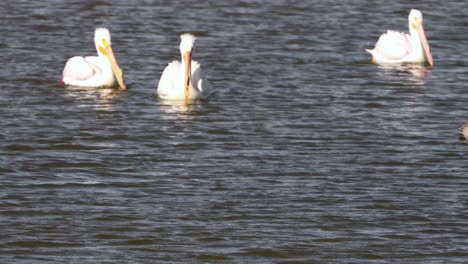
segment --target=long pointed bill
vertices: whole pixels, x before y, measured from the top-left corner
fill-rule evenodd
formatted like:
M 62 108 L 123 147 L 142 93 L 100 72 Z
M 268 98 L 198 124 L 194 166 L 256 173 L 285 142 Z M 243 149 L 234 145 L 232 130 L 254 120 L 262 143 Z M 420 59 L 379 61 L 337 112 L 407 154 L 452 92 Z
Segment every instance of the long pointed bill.
M 107 48 L 107 54 L 106 52 L 107 58 L 108 58 L 111 65 L 112 70 L 116 78 L 118 83 L 121 90 L 125 90 L 126 88 L 126 86 L 123 79 L 123 73 L 121 69 L 118 65 L 115 57 L 114 54 L 112 47 L 109 45 Z
M 184 79 L 184 88 L 185 102 L 188 103 L 189 93 L 190 82 L 191 70 L 191 52 L 186 52 L 185 54 L 184 52 L 183 58 L 185 66 Z
M 429 46 L 422 23 L 420 23 L 417 28 L 417 31 L 426 57 L 428 62 L 432 67 L 433 65 L 433 59 Z

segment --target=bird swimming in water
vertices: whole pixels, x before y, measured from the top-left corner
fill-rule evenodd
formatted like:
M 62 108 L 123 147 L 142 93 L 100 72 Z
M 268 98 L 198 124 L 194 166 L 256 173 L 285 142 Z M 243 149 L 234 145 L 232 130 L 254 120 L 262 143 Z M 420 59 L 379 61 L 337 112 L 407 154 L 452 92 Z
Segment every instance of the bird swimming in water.
M 462 136 L 459 137 L 463 140 L 468 140 L 468 122 L 465 122 L 467 123 L 463 123 L 465 124 L 459 128 L 460 131 L 459 132 Z
M 164 70 L 160 78 L 157 88 L 157 94 L 161 99 L 170 100 L 184 100 L 187 104 L 189 100 L 206 98 L 210 90 L 210 86 L 206 77 L 202 71 L 199 63 L 192 59 L 192 55 L 194 47 L 195 37 L 194 35 L 186 33 L 181 35 L 181 42 L 179 47 L 181 55 L 181 61 L 174 61 L 168 64 L 168 65 Z
M 121 69 L 118 65 L 112 47 L 110 33 L 107 28 L 96 28 L 94 40 L 98 56 L 85 56 L 87 57 L 77 56 L 73 57 L 68 60 L 64 68 L 63 73 L 62 83 L 70 86 L 87 87 L 101 87 L 105 88 L 118 87 L 122 90 L 127 89 L 123 79 L 123 74 Z
M 423 17 L 421 11 L 415 9 L 411 9 L 408 19 L 409 34 L 396 31 L 390 30 L 380 36 L 373 50 L 366 49 L 373 57 L 372 61 L 376 63 L 383 64 L 419 63 L 421 64 L 428 63 L 431 67 L 434 64 L 433 59 L 426 36 L 423 25 Z

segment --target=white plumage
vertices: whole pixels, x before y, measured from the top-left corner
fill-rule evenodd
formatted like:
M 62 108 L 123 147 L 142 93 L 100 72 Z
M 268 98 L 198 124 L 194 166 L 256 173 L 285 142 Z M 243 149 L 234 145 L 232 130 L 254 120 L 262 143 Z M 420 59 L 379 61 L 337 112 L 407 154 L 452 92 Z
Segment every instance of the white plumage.
M 182 60 L 180 61 L 174 61 L 168 64 L 164 70 L 159 81 L 157 89 L 157 94 L 161 99 L 174 100 L 190 100 L 206 98 L 210 90 L 210 86 L 205 76 L 202 71 L 199 63 L 191 59 L 194 43 L 196 38 L 191 34 L 182 34 L 181 37 L 180 49 Z
M 369 52 L 373 57 L 373 61 L 377 63 L 425 63 L 427 62 L 431 65 L 433 65 L 433 60 L 424 30 L 422 22 L 423 22 L 422 13 L 418 10 L 412 9 L 408 18 L 409 29 L 410 35 L 396 31 L 388 30 L 386 33 L 382 34 L 376 44 L 374 49 L 365 51 Z
M 126 87 L 123 81 L 123 76 L 122 71 L 118 65 L 113 52 L 109 30 L 105 28 L 97 28 L 95 31 L 95 35 L 94 40 L 98 56 L 88 56 L 86 57 L 76 56 L 69 59 L 66 64 L 63 71 L 63 77 L 62 81 L 67 85 L 83 87 L 119 87 L 124 90 Z

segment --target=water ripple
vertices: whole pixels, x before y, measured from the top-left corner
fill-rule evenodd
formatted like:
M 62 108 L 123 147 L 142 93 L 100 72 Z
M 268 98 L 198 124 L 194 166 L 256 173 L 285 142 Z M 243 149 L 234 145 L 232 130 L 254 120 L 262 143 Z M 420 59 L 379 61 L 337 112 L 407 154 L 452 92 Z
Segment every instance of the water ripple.
M 163 4 L 156 1 L 68 1 L 6 1 L 0 12 L 0 21 L 5 32 L 0 55 L 4 68 L 0 73 L 0 117 L 3 123 L 0 138 L 0 261 L 7 263 L 39 263 L 54 262 L 77 263 L 125 262 L 132 263 L 316 263 L 465 263 L 467 256 L 467 217 L 466 142 L 460 140 L 456 129 L 466 121 L 466 23 L 464 19 L 468 5 L 459 1 L 426 1 L 417 5 L 407 1 L 386 2 L 274 1 L 173 1 Z M 57 85 L 66 59 L 75 55 L 94 55 L 93 32 L 96 26 L 110 27 L 113 47 L 125 74 L 128 90 L 70 88 Z M 194 32 L 198 37 L 193 58 L 200 62 L 213 86 L 213 94 L 209 99 L 189 105 L 162 101 L 155 97 L 157 81 L 168 62 L 179 58 L 178 43 L 181 32 Z M 425 27 L 435 60 L 435 67 L 407 66 L 383 67 L 372 64 L 364 49 L 372 47 L 380 34 L 389 29 L 406 31 L 409 8 L 420 8 L 425 16 Z

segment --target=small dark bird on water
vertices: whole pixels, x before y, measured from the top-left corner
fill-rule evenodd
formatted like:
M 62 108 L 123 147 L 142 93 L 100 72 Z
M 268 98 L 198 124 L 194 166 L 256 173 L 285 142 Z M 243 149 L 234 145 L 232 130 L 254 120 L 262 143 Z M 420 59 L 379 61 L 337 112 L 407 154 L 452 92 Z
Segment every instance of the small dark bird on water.
M 465 124 L 458 129 L 460 130 L 459 133 L 463 136 L 460 136 L 460 139 L 464 140 L 468 140 L 468 122 L 465 122 L 467 123 L 463 123 Z

